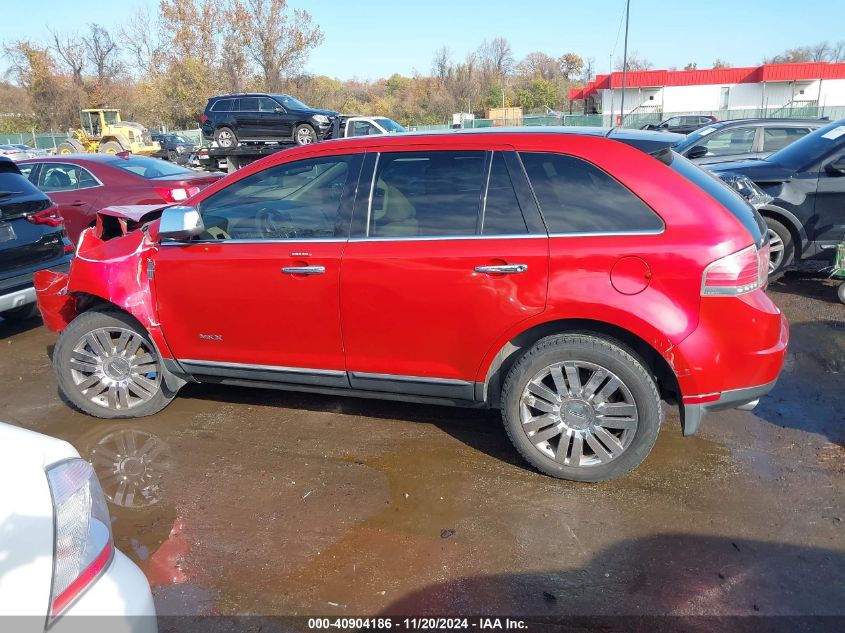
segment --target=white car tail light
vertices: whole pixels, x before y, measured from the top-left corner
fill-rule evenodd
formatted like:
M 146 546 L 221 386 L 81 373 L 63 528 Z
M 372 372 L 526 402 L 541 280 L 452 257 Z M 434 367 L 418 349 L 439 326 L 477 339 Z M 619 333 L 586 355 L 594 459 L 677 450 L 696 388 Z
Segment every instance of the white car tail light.
M 703 274 L 701 296 L 732 296 L 744 294 L 766 286 L 768 274 L 769 250 L 768 244 L 759 250 L 753 245 L 715 261 L 708 265 L 705 269 Z
M 108 509 L 99 483 L 91 465 L 82 459 L 71 459 L 49 469 L 47 475 L 53 501 L 55 522 L 55 544 L 50 612 L 51 619 L 56 617 L 97 578 L 109 563 L 113 554 L 113 544 Z

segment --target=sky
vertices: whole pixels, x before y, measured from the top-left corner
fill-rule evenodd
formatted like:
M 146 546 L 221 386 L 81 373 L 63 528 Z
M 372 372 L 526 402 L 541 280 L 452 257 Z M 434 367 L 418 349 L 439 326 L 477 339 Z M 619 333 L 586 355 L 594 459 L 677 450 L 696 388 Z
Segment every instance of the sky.
M 611 57 L 622 58 L 624 0 L 536 0 L 522 4 L 509 0 L 353 0 L 289 0 L 289 6 L 308 10 L 326 35 L 323 43 L 311 53 L 306 71 L 338 78 L 379 79 L 397 72 L 409 76 L 414 70 L 429 74 L 434 51 L 445 45 L 459 62 L 485 39 L 501 36 L 509 40 L 517 62 L 529 52 L 540 50 L 554 56 L 572 51 L 584 58 L 593 58 L 596 73 L 607 73 Z M 655 69 L 684 66 L 695 61 L 699 68 L 708 68 L 717 57 L 735 66 L 752 66 L 788 48 L 844 39 L 840 0 L 674 0 L 632 0 L 628 49 L 651 61 Z M 50 28 L 62 32 L 81 30 L 92 20 L 114 31 L 136 8 L 157 6 L 158 0 L 120 0 L 118 11 L 114 0 L 36 0 L 32 2 L 7 2 L 3 3 L 3 19 L 0 23 L 0 42 L 25 38 L 48 41 Z M 5 60 L 0 59 L 0 71 L 6 68 Z

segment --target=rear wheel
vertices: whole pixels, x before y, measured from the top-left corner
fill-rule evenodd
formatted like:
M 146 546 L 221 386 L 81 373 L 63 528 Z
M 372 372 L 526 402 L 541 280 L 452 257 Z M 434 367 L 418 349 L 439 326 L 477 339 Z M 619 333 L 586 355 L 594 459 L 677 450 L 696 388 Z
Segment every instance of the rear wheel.
M 235 148 L 238 144 L 238 140 L 236 134 L 231 128 L 225 127 L 219 127 L 214 133 L 214 139 L 220 147 L 227 148 Z
M 792 235 L 788 228 L 780 222 L 772 218 L 765 217 L 770 247 L 769 278 L 772 279 L 780 276 L 788 266 L 793 263 L 795 252 L 795 247 Z
M 100 418 L 124 418 L 141 417 L 153 414 L 165 407 L 175 396 L 175 392 L 168 389 L 162 374 L 161 359 L 143 327 L 131 316 L 116 310 L 85 312 L 72 321 L 59 338 L 54 351 L 53 362 L 60 389 L 64 396 L 85 413 Z
M 300 124 L 295 128 L 294 139 L 297 145 L 303 145 L 312 144 L 317 141 L 317 136 L 316 132 L 312 126 L 308 124 Z
M 70 142 L 63 142 L 58 145 L 57 150 L 58 155 L 67 155 L 71 154 L 84 152 L 84 150 L 81 146 L 77 147 L 77 146 Z
M 641 361 L 629 350 L 613 340 L 585 334 L 567 334 L 548 337 L 539 341 L 514 364 L 507 376 L 502 392 L 502 412 L 504 424 L 510 439 L 526 461 L 545 474 L 564 479 L 592 482 L 614 479 L 637 467 L 650 452 L 656 440 L 660 423 L 660 400 L 654 380 Z

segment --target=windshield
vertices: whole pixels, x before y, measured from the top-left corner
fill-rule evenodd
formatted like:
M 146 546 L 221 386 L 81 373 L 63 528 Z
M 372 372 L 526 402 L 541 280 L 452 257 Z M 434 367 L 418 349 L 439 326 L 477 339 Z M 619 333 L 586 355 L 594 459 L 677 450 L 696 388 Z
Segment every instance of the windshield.
M 306 110 L 313 109 L 308 106 L 304 104 L 296 99 L 290 96 L 286 95 L 279 95 L 275 97 L 286 109 L 302 110 Z
M 845 143 L 845 119 L 841 119 L 826 126 L 818 129 L 772 154 L 765 160 L 793 170 L 798 170 L 809 166 L 832 152 L 842 148 Z
M 190 170 L 172 163 L 148 157 L 138 156 L 131 156 L 126 158 L 121 158 L 117 157 L 108 163 L 111 166 L 140 177 L 147 179 L 153 179 L 181 175 L 189 176 L 195 173 Z
M 407 131 L 404 127 L 392 120 L 387 118 L 376 118 L 375 121 L 387 131 L 392 133 L 397 132 L 403 132 Z
M 719 128 L 712 126 L 706 126 L 695 131 L 688 135 L 674 146 L 675 151 L 681 153 L 688 148 L 695 146 L 701 139 L 717 131 Z
M 178 135 L 169 135 L 165 138 L 168 142 L 177 143 L 187 144 L 190 142 L 183 137 Z

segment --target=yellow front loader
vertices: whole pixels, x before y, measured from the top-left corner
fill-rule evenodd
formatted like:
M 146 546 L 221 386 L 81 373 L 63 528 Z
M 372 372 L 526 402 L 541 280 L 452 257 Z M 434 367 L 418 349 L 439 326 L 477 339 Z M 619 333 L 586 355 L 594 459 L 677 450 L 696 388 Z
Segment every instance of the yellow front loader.
M 104 153 L 115 154 L 122 151 L 128 151 L 134 154 L 151 155 L 160 150 L 159 144 L 153 141 L 148 130 L 139 123 L 122 121 L 119 109 L 83 109 L 81 113 L 81 128 L 69 130 L 68 139 L 58 146 L 58 154 L 63 155 L 75 153 Z

